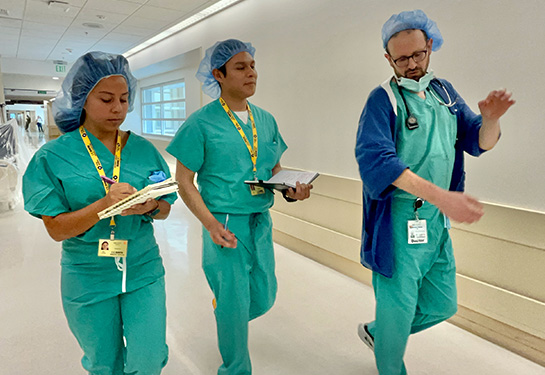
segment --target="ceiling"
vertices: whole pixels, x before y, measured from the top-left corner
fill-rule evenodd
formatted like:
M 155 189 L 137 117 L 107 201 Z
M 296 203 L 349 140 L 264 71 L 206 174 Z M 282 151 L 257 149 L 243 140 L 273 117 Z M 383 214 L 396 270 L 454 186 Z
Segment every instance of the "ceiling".
M 0 55 L 3 59 L 4 87 L 13 86 L 14 76 L 22 74 L 33 75 L 33 68 L 26 72 L 9 72 L 4 69 L 5 61 L 17 60 L 15 65 L 22 66 L 31 61 L 71 63 L 84 53 L 95 50 L 121 54 L 215 3 L 220 0 L 0 0 L 0 33 L 2 40 L 0 44 Z M 51 87 L 20 87 L 21 90 L 53 90 L 60 86 L 59 80 L 54 83 L 47 81 Z M 13 91 L 5 90 L 6 99 L 11 99 Z M 30 96 L 21 91 L 24 97 Z

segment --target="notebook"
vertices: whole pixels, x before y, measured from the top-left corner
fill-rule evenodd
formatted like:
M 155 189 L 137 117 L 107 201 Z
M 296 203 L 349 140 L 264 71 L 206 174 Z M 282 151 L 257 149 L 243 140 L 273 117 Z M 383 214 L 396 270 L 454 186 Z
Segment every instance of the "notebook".
M 123 210 L 127 209 L 136 204 L 140 204 L 146 202 L 146 200 L 151 198 L 153 199 L 174 192 L 178 192 L 178 182 L 172 177 L 161 182 L 149 185 L 142 189 L 134 193 L 121 201 L 120 201 L 100 212 L 98 214 L 100 220 L 120 214 Z

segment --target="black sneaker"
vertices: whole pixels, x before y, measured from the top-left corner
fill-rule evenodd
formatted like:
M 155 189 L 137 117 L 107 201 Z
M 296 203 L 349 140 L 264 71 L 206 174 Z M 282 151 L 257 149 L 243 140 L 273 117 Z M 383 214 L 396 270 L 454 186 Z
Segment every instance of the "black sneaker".
M 374 351 L 374 338 L 370 333 L 368 329 L 368 325 L 366 322 L 365 324 L 361 323 L 358 326 L 358 334 L 361 340 L 373 351 Z

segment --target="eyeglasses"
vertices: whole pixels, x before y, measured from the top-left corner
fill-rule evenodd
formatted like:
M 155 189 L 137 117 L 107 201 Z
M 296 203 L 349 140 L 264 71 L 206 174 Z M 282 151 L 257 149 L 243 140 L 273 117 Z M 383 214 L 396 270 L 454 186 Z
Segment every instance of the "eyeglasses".
M 404 56 L 397 58 L 399 59 L 392 60 L 396 66 L 397 65 L 400 68 L 404 68 L 408 66 L 410 58 L 411 59 L 412 58 L 415 63 L 418 63 L 422 61 L 426 58 L 428 50 L 426 49 L 424 50 L 415 52 L 410 56 Z

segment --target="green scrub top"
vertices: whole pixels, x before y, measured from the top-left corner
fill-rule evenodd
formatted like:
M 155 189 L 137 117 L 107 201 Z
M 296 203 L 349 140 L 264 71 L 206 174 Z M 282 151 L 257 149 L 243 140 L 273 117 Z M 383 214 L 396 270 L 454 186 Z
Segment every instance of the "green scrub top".
M 222 213 L 247 214 L 263 212 L 270 208 L 274 202 L 273 193 L 267 189 L 264 195 L 251 196 L 249 185 L 244 184 L 244 180 L 254 180 L 253 166 L 249 152 L 245 143 L 218 100 L 216 100 L 192 114 L 178 131 L 166 150 L 186 167 L 197 174 L 197 180 L 201 195 L 207 207 L 211 212 Z M 272 176 L 272 169 L 279 161 L 287 147 L 279 132 L 275 119 L 270 113 L 250 103 L 250 107 L 255 120 L 258 138 L 257 179 L 266 180 Z M 252 146 L 252 128 L 250 119 L 246 125 L 234 114 Z
M 415 93 L 403 89 L 405 99 L 412 115 L 417 118 L 419 127 L 410 131 L 405 124 L 407 117 L 406 109 L 395 82 L 390 83 L 397 101 L 397 115 L 396 126 L 397 136 L 396 145 L 397 155 L 408 165 L 412 172 L 442 188 L 448 190 L 450 186 L 455 157 L 455 146 L 457 131 L 457 123 L 456 116 L 452 114 L 446 106 L 440 104 L 430 92 L 426 91 L 426 98 L 422 99 Z M 394 198 L 402 198 L 414 200 L 415 196 L 401 189 L 395 189 Z
M 77 129 L 47 143 L 37 151 L 28 166 L 23 178 L 23 193 L 26 211 L 39 218 L 43 215 L 52 216 L 81 209 L 105 196 L 105 192 L 99 175 Z M 72 283 L 79 279 L 78 285 L 70 285 L 70 293 L 89 301 L 100 299 L 99 295 L 111 292 L 115 294 L 120 290 L 120 282 L 121 273 L 117 270 L 113 258 L 97 256 L 99 239 L 110 239 L 110 218 L 101 220 L 87 231 L 75 237 L 62 241 L 62 251 L 63 278 L 67 275 L 73 275 Z M 116 225 L 115 238 L 128 240 L 127 262 L 128 266 L 127 281 L 127 291 L 144 285 L 164 274 L 158 247 L 155 241 L 150 217 L 146 215 L 121 216 L 115 216 Z M 141 137 L 129 132 L 128 140 L 121 154 L 120 182 L 125 182 L 139 189 L 153 183 L 148 177 L 155 171 L 162 171 L 169 177 L 170 173 L 168 166 L 160 154 L 150 142 Z M 88 132 L 89 138 L 103 166 L 106 175 L 112 177 L 114 156 L 98 139 Z M 172 193 L 161 198 L 172 204 L 176 199 L 176 194 Z

